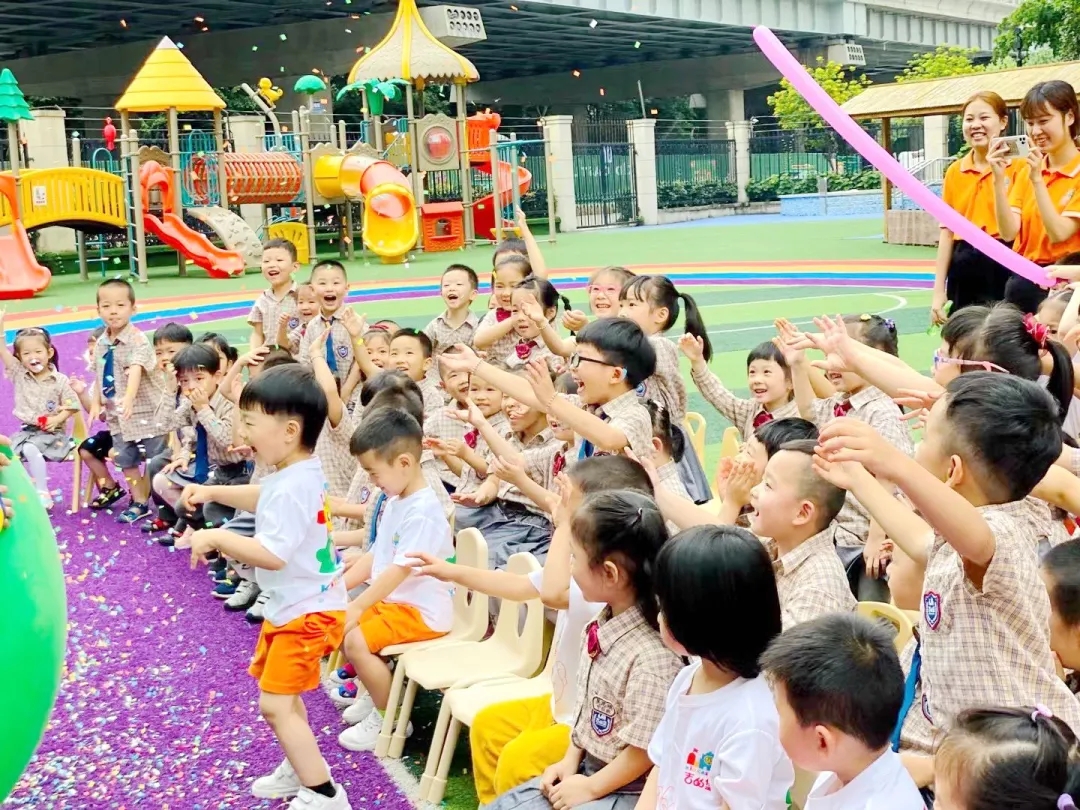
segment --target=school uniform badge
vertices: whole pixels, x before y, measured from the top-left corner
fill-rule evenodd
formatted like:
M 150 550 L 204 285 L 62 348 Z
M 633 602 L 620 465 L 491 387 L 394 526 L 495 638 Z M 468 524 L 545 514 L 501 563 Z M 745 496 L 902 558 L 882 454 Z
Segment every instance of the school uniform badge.
M 300 324 L 300 321 L 298 317 L 290 317 L 287 323 L 288 329 L 292 330 L 297 328 Z
M 55 411 L 57 407 L 57 402 L 50 400 L 45 403 L 45 407 L 47 412 L 51 413 Z
M 941 595 L 933 591 L 926 591 L 923 596 L 923 612 L 925 621 L 931 630 L 937 630 L 940 624 L 942 613 Z
M 359 501 L 361 505 L 365 505 L 369 499 L 371 494 L 371 490 L 368 486 L 364 486 L 360 491 L 359 496 Z
M 614 727 L 614 718 L 615 708 L 613 704 L 597 696 L 592 699 L 592 709 L 590 723 L 592 730 L 597 737 L 604 737 L 611 733 Z
M 348 346 L 344 345 L 339 345 L 336 349 L 338 356 L 343 359 L 347 357 L 349 350 Z

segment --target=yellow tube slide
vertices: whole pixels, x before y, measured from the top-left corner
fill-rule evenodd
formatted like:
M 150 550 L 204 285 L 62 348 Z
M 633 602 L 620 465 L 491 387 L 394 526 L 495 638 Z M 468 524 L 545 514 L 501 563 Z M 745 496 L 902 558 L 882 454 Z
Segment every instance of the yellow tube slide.
M 313 173 L 314 185 L 319 194 L 329 200 L 364 200 L 364 218 L 362 229 L 364 244 L 377 255 L 388 261 L 398 260 L 414 247 L 420 234 L 416 205 L 406 177 L 393 164 L 367 156 L 345 154 L 320 156 L 316 161 Z

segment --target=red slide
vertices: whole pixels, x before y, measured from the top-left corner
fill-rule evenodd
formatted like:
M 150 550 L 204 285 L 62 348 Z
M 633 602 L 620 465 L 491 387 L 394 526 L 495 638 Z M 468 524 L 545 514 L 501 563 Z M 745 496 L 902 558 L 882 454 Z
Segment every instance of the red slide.
M 15 214 L 10 225 L 0 228 L 0 300 L 28 298 L 46 289 L 51 281 L 51 271 L 38 263 L 22 221 Z M 6 197 L 11 211 L 18 212 L 15 179 L 9 174 L 0 176 L 0 194 Z
M 513 201 L 512 185 L 515 181 L 512 177 L 510 162 L 499 161 L 498 182 L 500 205 L 496 207 L 493 193 L 480 198 L 475 202 L 473 210 L 474 230 L 477 238 L 495 239 L 495 218 L 497 209 L 501 211 Z M 531 186 L 532 174 L 523 166 L 517 166 L 516 181 L 520 196 L 525 195 Z M 478 171 L 491 174 L 491 162 L 475 166 Z M 512 223 L 507 223 L 503 226 L 510 230 L 514 227 Z
M 173 170 L 154 161 L 148 161 L 140 167 L 144 224 L 147 231 L 207 271 L 208 275 L 215 278 L 225 278 L 243 274 L 246 264 L 242 255 L 237 252 L 217 247 L 205 236 L 186 225 L 180 216 L 173 213 Z M 161 219 L 149 212 L 150 190 L 154 188 L 160 188 L 163 209 Z

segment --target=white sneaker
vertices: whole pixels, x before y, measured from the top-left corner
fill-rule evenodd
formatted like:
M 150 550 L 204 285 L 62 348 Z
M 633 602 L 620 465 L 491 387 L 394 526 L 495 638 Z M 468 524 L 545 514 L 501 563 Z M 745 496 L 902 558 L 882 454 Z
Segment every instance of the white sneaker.
M 342 719 L 349 725 L 355 725 L 363 721 L 371 712 L 375 708 L 373 701 L 367 693 L 359 695 L 353 704 L 346 707 L 342 715 Z
M 264 611 L 266 603 L 269 601 L 269 592 L 261 592 L 253 605 L 247 611 L 245 615 L 246 620 L 250 623 L 255 624 L 261 623 L 264 619 Z
M 332 685 L 328 692 L 329 696 L 334 704 L 339 708 L 350 706 L 359 698 L 367 695 L 367 691 L 359 681 L 359 678 L 352 681 L 347 681 L 341 685 Z
M 329 798 L 317 793 L 306 787 L 302 787 L 299 792 L 288 806 L 288 810 L 353 810 L 342 786 L 335 783 L 336 792 L 334 797 Z
M 236 590 L 224 603 L 224 608 L 231 612 L 245 611 L 253 605 L 260 593 L 260 589 L 257 583 L 252 580 L 242 580 Z
M 251 786 L 252 794 L 258 798 L 269 799 L 287 798 L 295 795 L 303 788 L 299 778 L 289 760 L 285 758 L 277 768 L 271 774 L 255 779 Z
M 383 714 L 373 707 L 370 713 L 360 722 L 343 731 L 338 738 L 339 743 L 346 749 L 354 751 L 371 751 L 375 749 L 382 728 Z M 411 722 L 407 725 L 406 738 L 413 734 L 413 726 Z

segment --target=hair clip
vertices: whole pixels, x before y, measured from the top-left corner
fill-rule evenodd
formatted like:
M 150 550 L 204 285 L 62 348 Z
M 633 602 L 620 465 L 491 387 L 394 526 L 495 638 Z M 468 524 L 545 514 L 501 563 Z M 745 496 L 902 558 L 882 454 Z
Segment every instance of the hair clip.
M 863 322 L 867 322 L 871 320 L 871 316 L 868 314 L 864 314 L 859 315 L 859 320 Z
M 1032 722 L 1037 722 L 1039 717 L 1043 717 L 1048 719 L 1052 719 L 1054 715 L 1052 713 L 1044 704 L 1036 704 L 1034 710 L 1031 715 Z
M 1044 324 L 1038 322 L 1032 314 L 1029 313 L 1024 315 L 1023 321 L 1025 329 L 1030 336 L 1038 343 L 1040 348 L 1046 348 L 1048 333 L 1048 327 Z
M 1057 804 L 1058 810 L 1076 810 L 1076 806 L 1071 795 L 1064 792 L 1058 799 Z
M 886 328 L 891 331 L 895 331 L 896 327 L 895 321 L 890 318 L 883 319 L 883 323 Z

